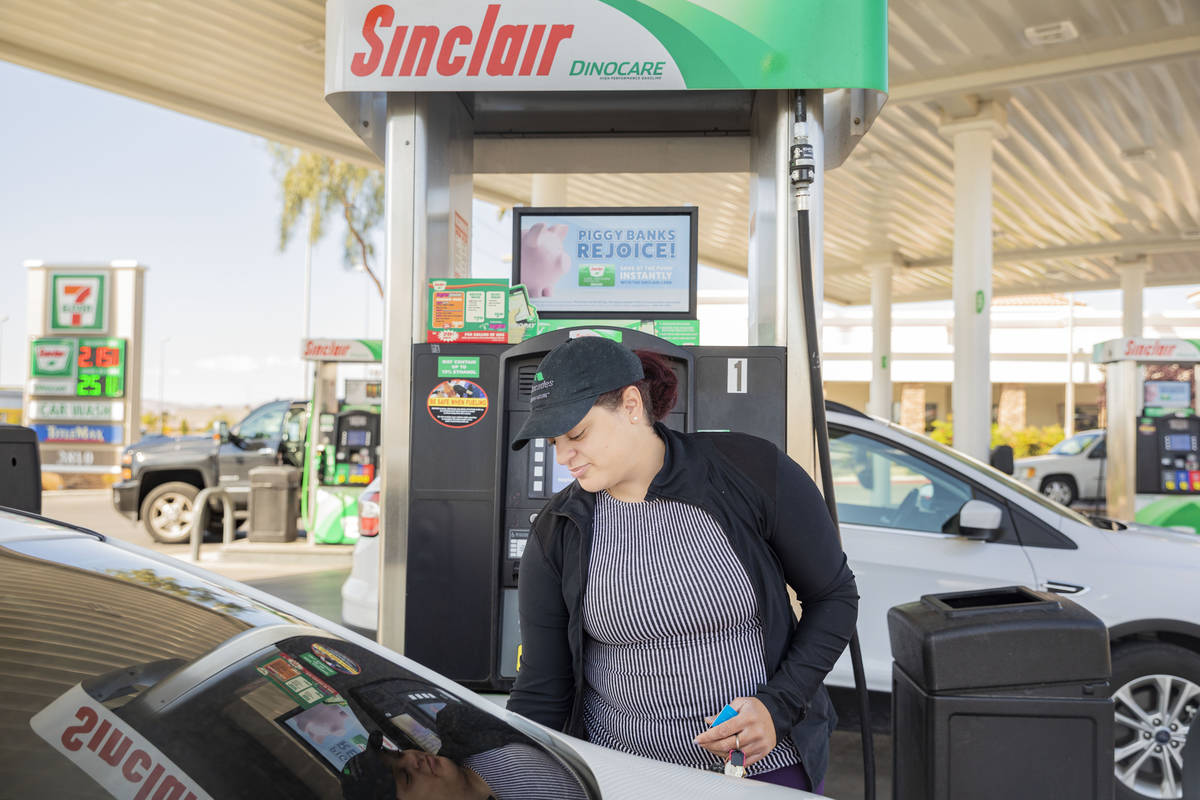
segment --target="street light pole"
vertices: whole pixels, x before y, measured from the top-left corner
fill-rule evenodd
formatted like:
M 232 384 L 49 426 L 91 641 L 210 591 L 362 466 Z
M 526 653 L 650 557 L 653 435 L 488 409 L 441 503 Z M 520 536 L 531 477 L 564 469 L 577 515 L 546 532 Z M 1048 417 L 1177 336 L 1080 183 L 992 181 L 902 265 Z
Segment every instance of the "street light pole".
M 312 207 L 309 206 L 305 231 L 305 265 L 304 288 L 304 323 L 303 336 L 306 341 L 311 335 L 311 295 L 312 273 L 312 243 L 311 239 L 312 217 Z M 311 396 L 310 382 L 314 366 L 302 360 L 302 365 L 304 381 L 304 397 Z
M 160 341 L 160 364 L 159 387 L 160 411 L 160 433 L 165 435 L 165 430 L 167 417 L 167 413 L 165 403 L 165 384 L 166 360 L 165 356 L 166 350 L 166 344 L 170 341 L 170 337 L 163 337 Z

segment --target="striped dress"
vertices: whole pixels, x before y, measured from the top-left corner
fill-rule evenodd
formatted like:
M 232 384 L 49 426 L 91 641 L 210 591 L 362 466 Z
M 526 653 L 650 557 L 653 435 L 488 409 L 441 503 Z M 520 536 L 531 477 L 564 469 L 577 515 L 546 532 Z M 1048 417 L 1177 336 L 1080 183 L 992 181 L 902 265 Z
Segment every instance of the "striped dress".
M 593 520 L 594 532 L 583 610 L 586 637 L 584 719 L 589 741 L 624 752 L 703 769 L 719 760 L 691 740 L 707 727 L 702 717 L 714 715 L 734 697 L 755 695 L 760 684 L 766 681 L 763 633 L 754 591 L 723 530 L 711 516 L 695 506 L 663 499 L 627 504 L 602 491 L 597 497 Z M 782 739 L 769 755 L 749 768 L 752 775 L 799 763 L 798 753 L 789 739 Z
M 576 779 L 550 756 L 527 744 L 512 743 L 465 758 L 462 763 L 482 778 L 489 786 L 492 796 L 497 800 L 586 800 L 585 792 Z

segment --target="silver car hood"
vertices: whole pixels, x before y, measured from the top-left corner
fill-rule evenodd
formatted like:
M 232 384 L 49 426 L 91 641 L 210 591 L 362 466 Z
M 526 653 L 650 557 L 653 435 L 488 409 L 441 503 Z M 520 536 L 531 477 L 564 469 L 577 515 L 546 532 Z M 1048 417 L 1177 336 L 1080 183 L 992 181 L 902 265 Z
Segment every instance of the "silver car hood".
M 1042 454 L 1042 455 L 1022 457 L 1014 460 L 1014 467 L 1029 466 L 1036 466 L 1045 463 L 1055 462 L 1077 457 L 1078 456 L 1066 456 L 1058 454 Z
M 691 800 L 702 798 L 718 797 L 726 800 L 765 800 L 772 798 L 820 798 L 817 795 L 745 779 L 739 779 L 695 769 L 633 756 L 578 740 L 555 734 L 577 752 L 592 770 L 605 798 L 645 798 Z
M 1121 530 L 1108 532 L 1107 536 L 1112 543 L 1135 561 L 1151 560 L 1160 563 L 1168 563 L 1175 567 L 1193 566 L 1200 569 L 1200 534 L 1173 529 L 1130 522 L 1121 522 L 1128 527 Z

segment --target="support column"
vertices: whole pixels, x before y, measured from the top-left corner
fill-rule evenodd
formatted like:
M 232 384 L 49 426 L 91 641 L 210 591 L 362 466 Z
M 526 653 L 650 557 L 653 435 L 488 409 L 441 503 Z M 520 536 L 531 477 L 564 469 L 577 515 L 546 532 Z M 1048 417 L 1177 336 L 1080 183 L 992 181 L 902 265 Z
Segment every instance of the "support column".
M 953 141 L 955 164 L 955 221 L 953 259 L 954 343 L 954 380 L 951 399 L 955 448 L 986 462 L 989 454 L 991 415 L 990 351 L 990 307 L 992 291 L 991 277 L 993 256 L 992 218 L 992 162 L 993 140 L 1003 135 L 1006 118 L 1003 107 L 991 101 L 978 104 L 978 113 L 968 118 L 943 118 L 939 131 Z
M 531 205 L 535 207 L 562 207 L 568 205 L 567 196 L 568 176 L 564 174 L 548 174 L 540 173 L 533 175 Z
M 1145 285 L 1145 276 L 1148 266 L 1148 260 L 1144 257 L 1131 261 L 1117 261 L 1116 270 L 1120 276 L 1122 297 L 1122 337 L 1133 338 L 1142 337 L 1144 328 L 1143 305 L 1143 292 Z
M 1064 405 L 1064 438 L 1070 438 L 1075 434 L 1074 425 L 1075 393 L 1074 370 L 1074 304 L 1073 293 L 1067 293 L 1068 308 L 1067 313 L 1067 335 L 1066 362 L 1067 366 Z
M 865 266 L 872 276 L 871 293 L 872 325 L 873 342 L 872 349 L 872 373 L 867 411 L 873 415 L 890 421 L 892 417 L 893 392 L 891 375 L 892 283 L 893 272 L 896 259 L 892 254 L 882 258 L 870 260 Z
M 421 532 L 410 529 L 412 430 L 415 391 L 412 380 L 413 344 L 423 341 L 427 314 L 425 289 L 429 277 L 450 277 L 456 245 L 469 247 L 469 230 L 465 242 L 455 228 L 455 215 L 469 222 L 471 214 L 472 136 L 471 120 L 458 96 L 438 93 L 389 92 L 387 102 L 384 179 L 385 282 L 382 372 L 381 459 L 379 474 L 381 489 L 378 642 L 398 652 L 404 652 L 406 638 L 409 538 Z M 413 607 L 412 615 L 429 614 L 418 605 Z M 416 399 L 416 408 L 422 410 L 423 398 Z

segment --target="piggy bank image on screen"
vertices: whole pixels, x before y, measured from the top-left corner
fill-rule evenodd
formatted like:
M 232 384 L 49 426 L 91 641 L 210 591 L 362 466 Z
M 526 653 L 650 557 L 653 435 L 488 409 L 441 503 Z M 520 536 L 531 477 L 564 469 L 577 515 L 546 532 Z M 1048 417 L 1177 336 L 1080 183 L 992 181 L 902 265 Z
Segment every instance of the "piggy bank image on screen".
M 550 297 L 554 286 L 570 267 L 570 257 L 563 247 L 568 228 L 567 224 L 548 225 L 537 223 L 521 234 L 520 266 L 521 280 L 526 286 L 530 298 Z

